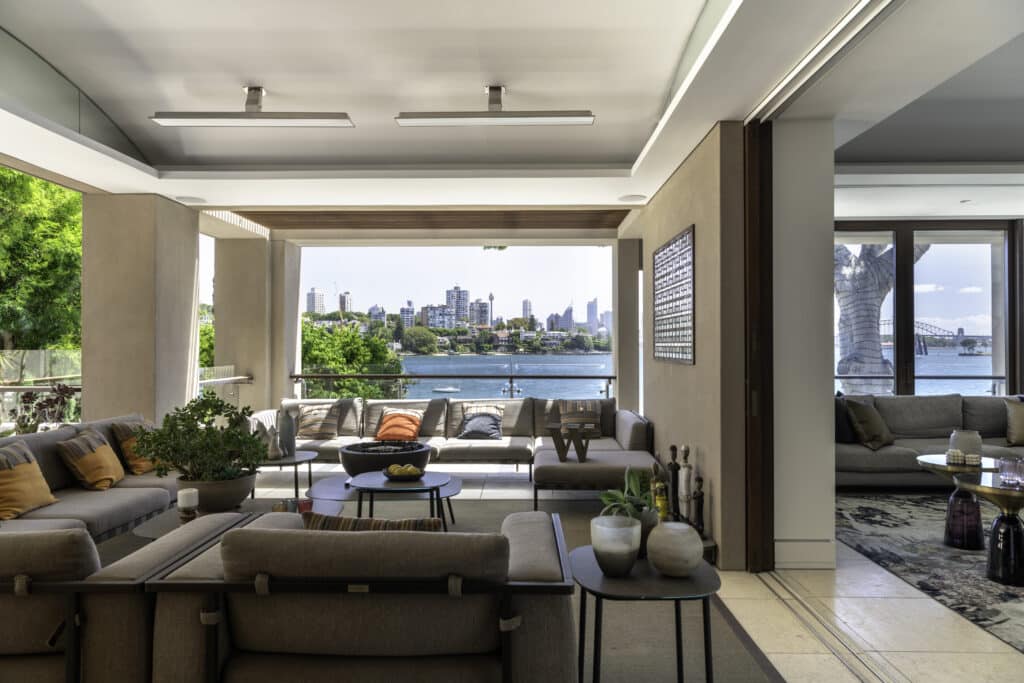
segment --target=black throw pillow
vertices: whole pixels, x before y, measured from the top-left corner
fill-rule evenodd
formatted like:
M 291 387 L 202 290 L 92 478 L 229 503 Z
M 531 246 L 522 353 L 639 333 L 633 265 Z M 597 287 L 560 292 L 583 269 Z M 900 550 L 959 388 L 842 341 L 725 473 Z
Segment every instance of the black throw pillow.
M 459 439 L 494 440 L 502 439 L 501 427 L 502 417 L 492 413 L 477 413 L 465 417 L 461 426 L 461 430 L 457 437 Z
M 838 395 L 835 399 L 835 443 L 853 444 L 860 443 L 855 432 L 851 421 L 846 399 Z
M 884 446 L 894 444 L 894 438 L 883 418 L 873 404 L 862 403 L 854 400 L 847 401 L 847 407 L 854 430 L 858 437 L 859 442 L 873 450 L 878 450 Z

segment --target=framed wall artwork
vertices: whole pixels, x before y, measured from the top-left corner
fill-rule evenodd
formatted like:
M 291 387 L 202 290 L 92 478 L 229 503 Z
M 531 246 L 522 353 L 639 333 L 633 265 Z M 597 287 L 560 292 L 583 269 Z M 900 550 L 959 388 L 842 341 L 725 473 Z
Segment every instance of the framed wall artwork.
M 693 365 L 695 361 L 694 252 L 694 225 L 690 225 L 655 251 L 653 255 L 653 355 L 656 360 L 667 360 Z

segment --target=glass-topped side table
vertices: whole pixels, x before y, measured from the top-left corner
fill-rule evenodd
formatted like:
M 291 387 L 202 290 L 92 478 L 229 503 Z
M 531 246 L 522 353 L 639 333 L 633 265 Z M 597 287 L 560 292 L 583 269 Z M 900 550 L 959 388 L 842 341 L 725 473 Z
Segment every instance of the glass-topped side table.
M 628 577 L 612 578 L 604 575 L 597 563 L 592 546 L 588 545 L 573 549 L 568 556 L 574 580 L 581 587 L 580 602 L 578 666 L 580 683 L 584 674 L 587 593 L 595 597 L 593 671 L 593 682 L 599 683 L 600 676 L 603 600 L 649 601 L 656 600 L 669 600 L 674 602 L 675 618 L 675 645 L 677 681 L 683 682 L 683 654 L 681 601 L 698 600 L 702 601 L 704 660 L 707 682 L 713 683 L 712 648 L 710 622 L 710 597 L 719 590 L 721 583 L 716 570 L 704 560 L 687 578 L 674 578 L 661 575 L 644 559 L 638 559 Z
M 954 480 L 959 488 L 976 494 L 995 504 L 1000 510 L 1000 515 L 994 520 L 990 531 L 987 573 L 988 578 L 1003 584 L 1017 586 L 1024 586 L 1024 526 L 1018 514 L 1024 507 L 1024 488 L 1017 486 L 1004 486 L 998 472 L 986 472 L 974 474 L 954 474 Z
M 917 463 L 921 468 L 953 480 L 955 488 L 948 500 L 945 523 L 944 544 L 951 547 L 972 550 L 984 549 L 984 532 L 981 519 L 980 506 L 975 494 L 961 489 L 956 483 L 955 474 L 973 474 L 998 471 L 998 460 L 983 456 L 981 466 L 947 465 L 945 454 L 931 454 L 917 456 Z

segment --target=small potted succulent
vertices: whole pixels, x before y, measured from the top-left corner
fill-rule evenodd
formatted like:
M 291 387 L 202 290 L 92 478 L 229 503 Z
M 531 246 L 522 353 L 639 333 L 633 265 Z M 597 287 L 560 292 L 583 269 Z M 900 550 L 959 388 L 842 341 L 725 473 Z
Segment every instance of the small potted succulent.
M 220 512 L 237 508 L 254 487 L 259 464 L 267 459 L 267 444 L 250 430 L 251 407 L 238 408 L 224 401 L 212 392 L 207 391 L 184 406 L 175 409 L 165 416 L 161 426 L 151 430 L 141 429 L 137 431 L 136 453 L 153 461 L 158 476 L 166 476 L 173 471 L 177 471 L 179 488 L 194 488 L 199 490 L 199 511 L 204 512 Z

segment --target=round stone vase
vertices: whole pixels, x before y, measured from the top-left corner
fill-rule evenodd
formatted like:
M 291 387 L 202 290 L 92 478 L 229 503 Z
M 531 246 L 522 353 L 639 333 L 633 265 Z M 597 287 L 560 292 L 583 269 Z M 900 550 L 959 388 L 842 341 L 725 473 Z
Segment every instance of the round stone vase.
M 599 516 L 591 520 L 591 542 L 598 565 L 607 577 L 623 577 L 628 576 L 637 559 L 641 540 L 641 521 L 632 518 L 621 516 Z
M 672 577 L 686 577 L 699 565 L 703 557 L 703 542 L 698 532 L 690 525 L 680 522 L 662 522 L 653 529 L 648 539 L 647 545 L 648 561 L 661 574 Z
M 949 450 L 958 450 L 965 454 L 975 454 L 980 455 L 982 452 L 983 441 L 979 432 L 975 430 L 970 430 L 961 429 L 954 430 L 950 437 L 949 446 Z

